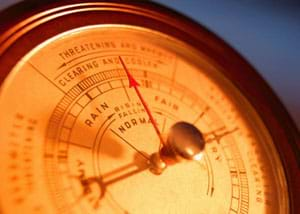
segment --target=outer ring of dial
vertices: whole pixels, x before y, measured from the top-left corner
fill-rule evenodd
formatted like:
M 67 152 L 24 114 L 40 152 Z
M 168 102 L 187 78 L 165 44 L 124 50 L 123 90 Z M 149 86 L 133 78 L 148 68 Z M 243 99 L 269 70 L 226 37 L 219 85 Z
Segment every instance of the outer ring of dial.
M 90 1 L 69 0 L 61 1 L 49 0 L 41 2 L 39 1 L 29 3 L 23 2 L 3 12 L 0 16 L 0 20 L 4 20 L 5 24 L 0 27 L 0 62 L 1 66 L 0 79 L 1 84 L 17 62 L 33 48 L 44 41 L 60 33 L 76 28 L 89 25 L 100 24 L 126 24 L 148 28 L 167 34 L 185 42 L 205 54 L 212 63 L 217 66 L 219 71 L 233 83 L 254 107 L 272 136 L 274 144 L 278 151 L 283 164 L 287 180 L 289 193 L 291 213 L 300 213 L 300 192 L 300 136 L 298 130 L 282 104 L 270 88 L 252 67 L 236 52 L 219 38 L 200 25 L 189 19 L 173 11 L 153 3 L 147 2 L 118 1 L 100 2 Z

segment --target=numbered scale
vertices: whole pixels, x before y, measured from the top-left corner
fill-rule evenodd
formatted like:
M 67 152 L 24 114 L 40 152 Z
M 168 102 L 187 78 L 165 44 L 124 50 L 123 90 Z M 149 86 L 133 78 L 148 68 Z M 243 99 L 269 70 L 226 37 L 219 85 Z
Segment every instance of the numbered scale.
M 0 98 L 0 213 L 204 213 L 299 213 L 299 132 L 280 103 L 266 84 L 257 74 L 238 54 L 210 32 L 192 21 L 170 10 L 149 2 L 134 2 L 61 1 L 49 3 L 21 3 L 2 14 L 0 44 L 1 85 Z

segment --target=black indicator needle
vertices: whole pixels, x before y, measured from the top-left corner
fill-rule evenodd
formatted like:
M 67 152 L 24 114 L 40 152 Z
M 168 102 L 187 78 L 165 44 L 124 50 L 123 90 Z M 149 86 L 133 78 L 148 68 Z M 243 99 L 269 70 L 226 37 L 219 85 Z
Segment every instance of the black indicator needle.
M 134 146 L 129 142 L 125 139 L 112 129 L 110 129 L 112 133 L 113 133 L 118 137 L 124 142 L 127 144 L 137 152 L 141 155 L 147 160 L 149 161 L 150 160 L 149 157 L 148 157 Z

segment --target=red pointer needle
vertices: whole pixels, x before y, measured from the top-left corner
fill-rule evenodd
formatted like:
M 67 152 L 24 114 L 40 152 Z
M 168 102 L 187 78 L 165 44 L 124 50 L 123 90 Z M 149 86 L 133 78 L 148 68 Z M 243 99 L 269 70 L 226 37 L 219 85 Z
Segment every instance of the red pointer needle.
M 130 73 L 125 65 L 124 61 L 122 59 L 120 55 L 119 58 L 119 59 L 123 67 L 126 72 L 129 81 L 129 85 L 130 89 L 132 87 L 135 89 L 136 93 L 138 96 L 144 107 L 155 130 L 160 140 L 160 143 L 163 144 L 164 144 L 164 142 L 161 134 L 153 117 L 147 105 L 140 92 L 138 88 L 140 85 L 133 77 Z

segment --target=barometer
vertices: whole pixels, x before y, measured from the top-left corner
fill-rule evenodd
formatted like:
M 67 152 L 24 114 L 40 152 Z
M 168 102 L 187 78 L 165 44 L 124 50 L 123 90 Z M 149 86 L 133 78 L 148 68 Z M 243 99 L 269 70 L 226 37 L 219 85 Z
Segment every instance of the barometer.
M 197 214 L 220 213 L 237 214 L 256 213 L 299 213 L 299 132 L 280 102 L 268 86 L 249 64 L 236 52 L 208 30 L 180 14 L 151 2 L 137 1 L 50 1 L 35 3 L 22 3 L 3 12 L 1 16 L 0 41 L 0 187 L 0 207 L 1 213 L 146 213 L 193 213 Z

